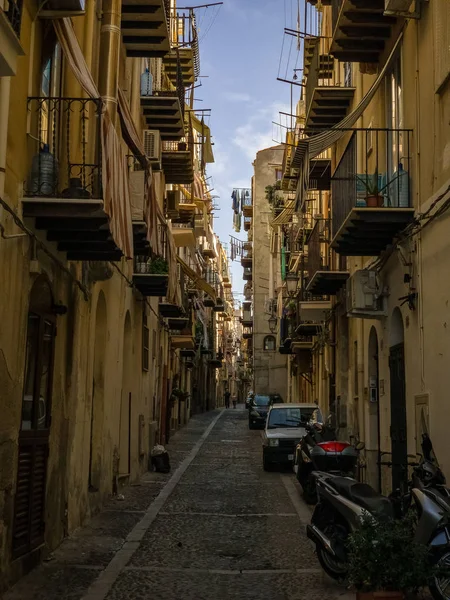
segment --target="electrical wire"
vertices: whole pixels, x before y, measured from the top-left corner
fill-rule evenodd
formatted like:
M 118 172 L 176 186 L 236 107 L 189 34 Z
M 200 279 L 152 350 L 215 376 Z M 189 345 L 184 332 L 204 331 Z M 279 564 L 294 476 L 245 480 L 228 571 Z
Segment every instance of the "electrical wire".
M 86 286 L 74 276 L 71 272 L 46 246 L 42 241 L 38 239 L 36 235 L 27 227 L 14 210 L 10 207 L 8 203 L 0 197 L 0 205 L 12 216 L 14 223 L 32 239 L 38 248 L 42 250 L 75 284 L 79 288 L 83 295 L 85 301 L 89 301 L 89 292 Z M 4 232 L 3 226 L 1 231 Z

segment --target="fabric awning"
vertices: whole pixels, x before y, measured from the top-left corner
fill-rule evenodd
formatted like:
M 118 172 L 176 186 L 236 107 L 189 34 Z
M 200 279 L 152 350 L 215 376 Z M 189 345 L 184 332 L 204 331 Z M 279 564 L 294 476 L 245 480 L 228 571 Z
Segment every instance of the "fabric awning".
M 143 144 L 138 133 L 124 93 L 119 87 L 118 92 L 118 106 L 122 132 L 123 137 L 128 146 L 129 147 L 144 169 L 151 167 L 148 161 Z
M 192 269 L 177 255 L 177 260 L 185 274 L 192 280 L 197 287 L 206 293 L 215 301 L 217 297 L 214 289 L 201 277 Z
M 295 211 L 295 207 L 296 205 L 295 200 L 289 200 L 286 205 L 282 212 L 275 218 L 271 221 L 271 226 L 275 228 L 277 226 L 289 223 Z
M 199 133 L 203 136 L 202 152 L 202 156 L 204 163 L 214 163 L 215 161 L 211 141 L 211 135 L 209 126 L 205 125 L 203 117 L 200 121 L 193 112 L 191 112 L 191 116 L 193 128 Z
M 320 154 L 342 138 L 355 124 L 361 116 L 373 98 L 391 65 L 404 34 L 401 32 L 385 64 L 374 82 L 366 94 L 355 109 L 334 127 L 328 130 L 300 141 L 296 153 L 300 151 L 302 162 L 300 169 L 299 182 L 297 187 L 296 202 L 296 210 L 301 206 L 308 190 L 309 176 L 309 161 Z
M 127 160 L 123 150 L 121 141 L 107 111 L 103 111 L 101 131 L 102 161 L 102 179 L 104 210 L 108 217 L 112 235 L 115 243 L 127 258 L 133 258 L 133 240 L 131 208 Z M 94 99 L 100 98 L 100 94 L 87 65 L 76 35 L 70 17 L 53 20 L 55 31 L 65 57 L 77 80 L 87 95 Z

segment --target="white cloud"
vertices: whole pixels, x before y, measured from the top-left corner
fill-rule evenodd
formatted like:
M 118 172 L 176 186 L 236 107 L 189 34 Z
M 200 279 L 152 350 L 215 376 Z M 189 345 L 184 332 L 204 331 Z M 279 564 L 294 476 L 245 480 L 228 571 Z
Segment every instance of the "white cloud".
M 274 138 L 274 129 L 273 122 L 279 122 L 279 111 L 289 112 L 285 104 L 275 103 L 255 111 L 244 125 L 239 126 L 235 131 L 233 143 L 242 150 L 246 157 L 252 161 L 254 160 L 258 151 L 268 147 L 276 145 L 278 143 Z
M 225 99 L 231 102 L 243 102 L 248 103 L 252 101 L 252 100 L 251 96 L 247 93 L 235 92 L 227 92 L 223 95 Z

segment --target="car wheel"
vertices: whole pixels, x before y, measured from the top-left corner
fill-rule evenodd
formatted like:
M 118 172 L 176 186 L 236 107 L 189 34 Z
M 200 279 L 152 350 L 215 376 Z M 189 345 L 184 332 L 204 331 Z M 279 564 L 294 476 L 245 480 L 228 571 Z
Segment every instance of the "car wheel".
M 268 460 L 265 454 L 263 452 L 263 467 L 264 471 L 270 471 L 272 466 L 272 465 Z

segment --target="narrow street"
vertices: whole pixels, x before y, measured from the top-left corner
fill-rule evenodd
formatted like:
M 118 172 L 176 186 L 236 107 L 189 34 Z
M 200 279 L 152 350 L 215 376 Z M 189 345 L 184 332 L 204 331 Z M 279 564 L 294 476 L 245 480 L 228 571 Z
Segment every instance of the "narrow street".
M 102 512 L 64 542 L 47 562 L 33 571 L 6 594 L 3 600 L 122 600 L 129 599 L 176 600 L 251 599 L 266 600 L 330 600 L 336 598 L 347 600 L 354 597 L 324 577 L 304 531 L 310 512 L 300 499 L 298 484 L 291 473 L 263 472 L 261 456 L 260 431 L 248 431 L 246 410 L 239 406 L 237 410 L 215 411 L 193 417 L 187 426 L 176 434 L 168 447 L 173 470 L 167 475 L 148 473 L 138 485 L 125 488 L 122 499 L 111 499 Z

